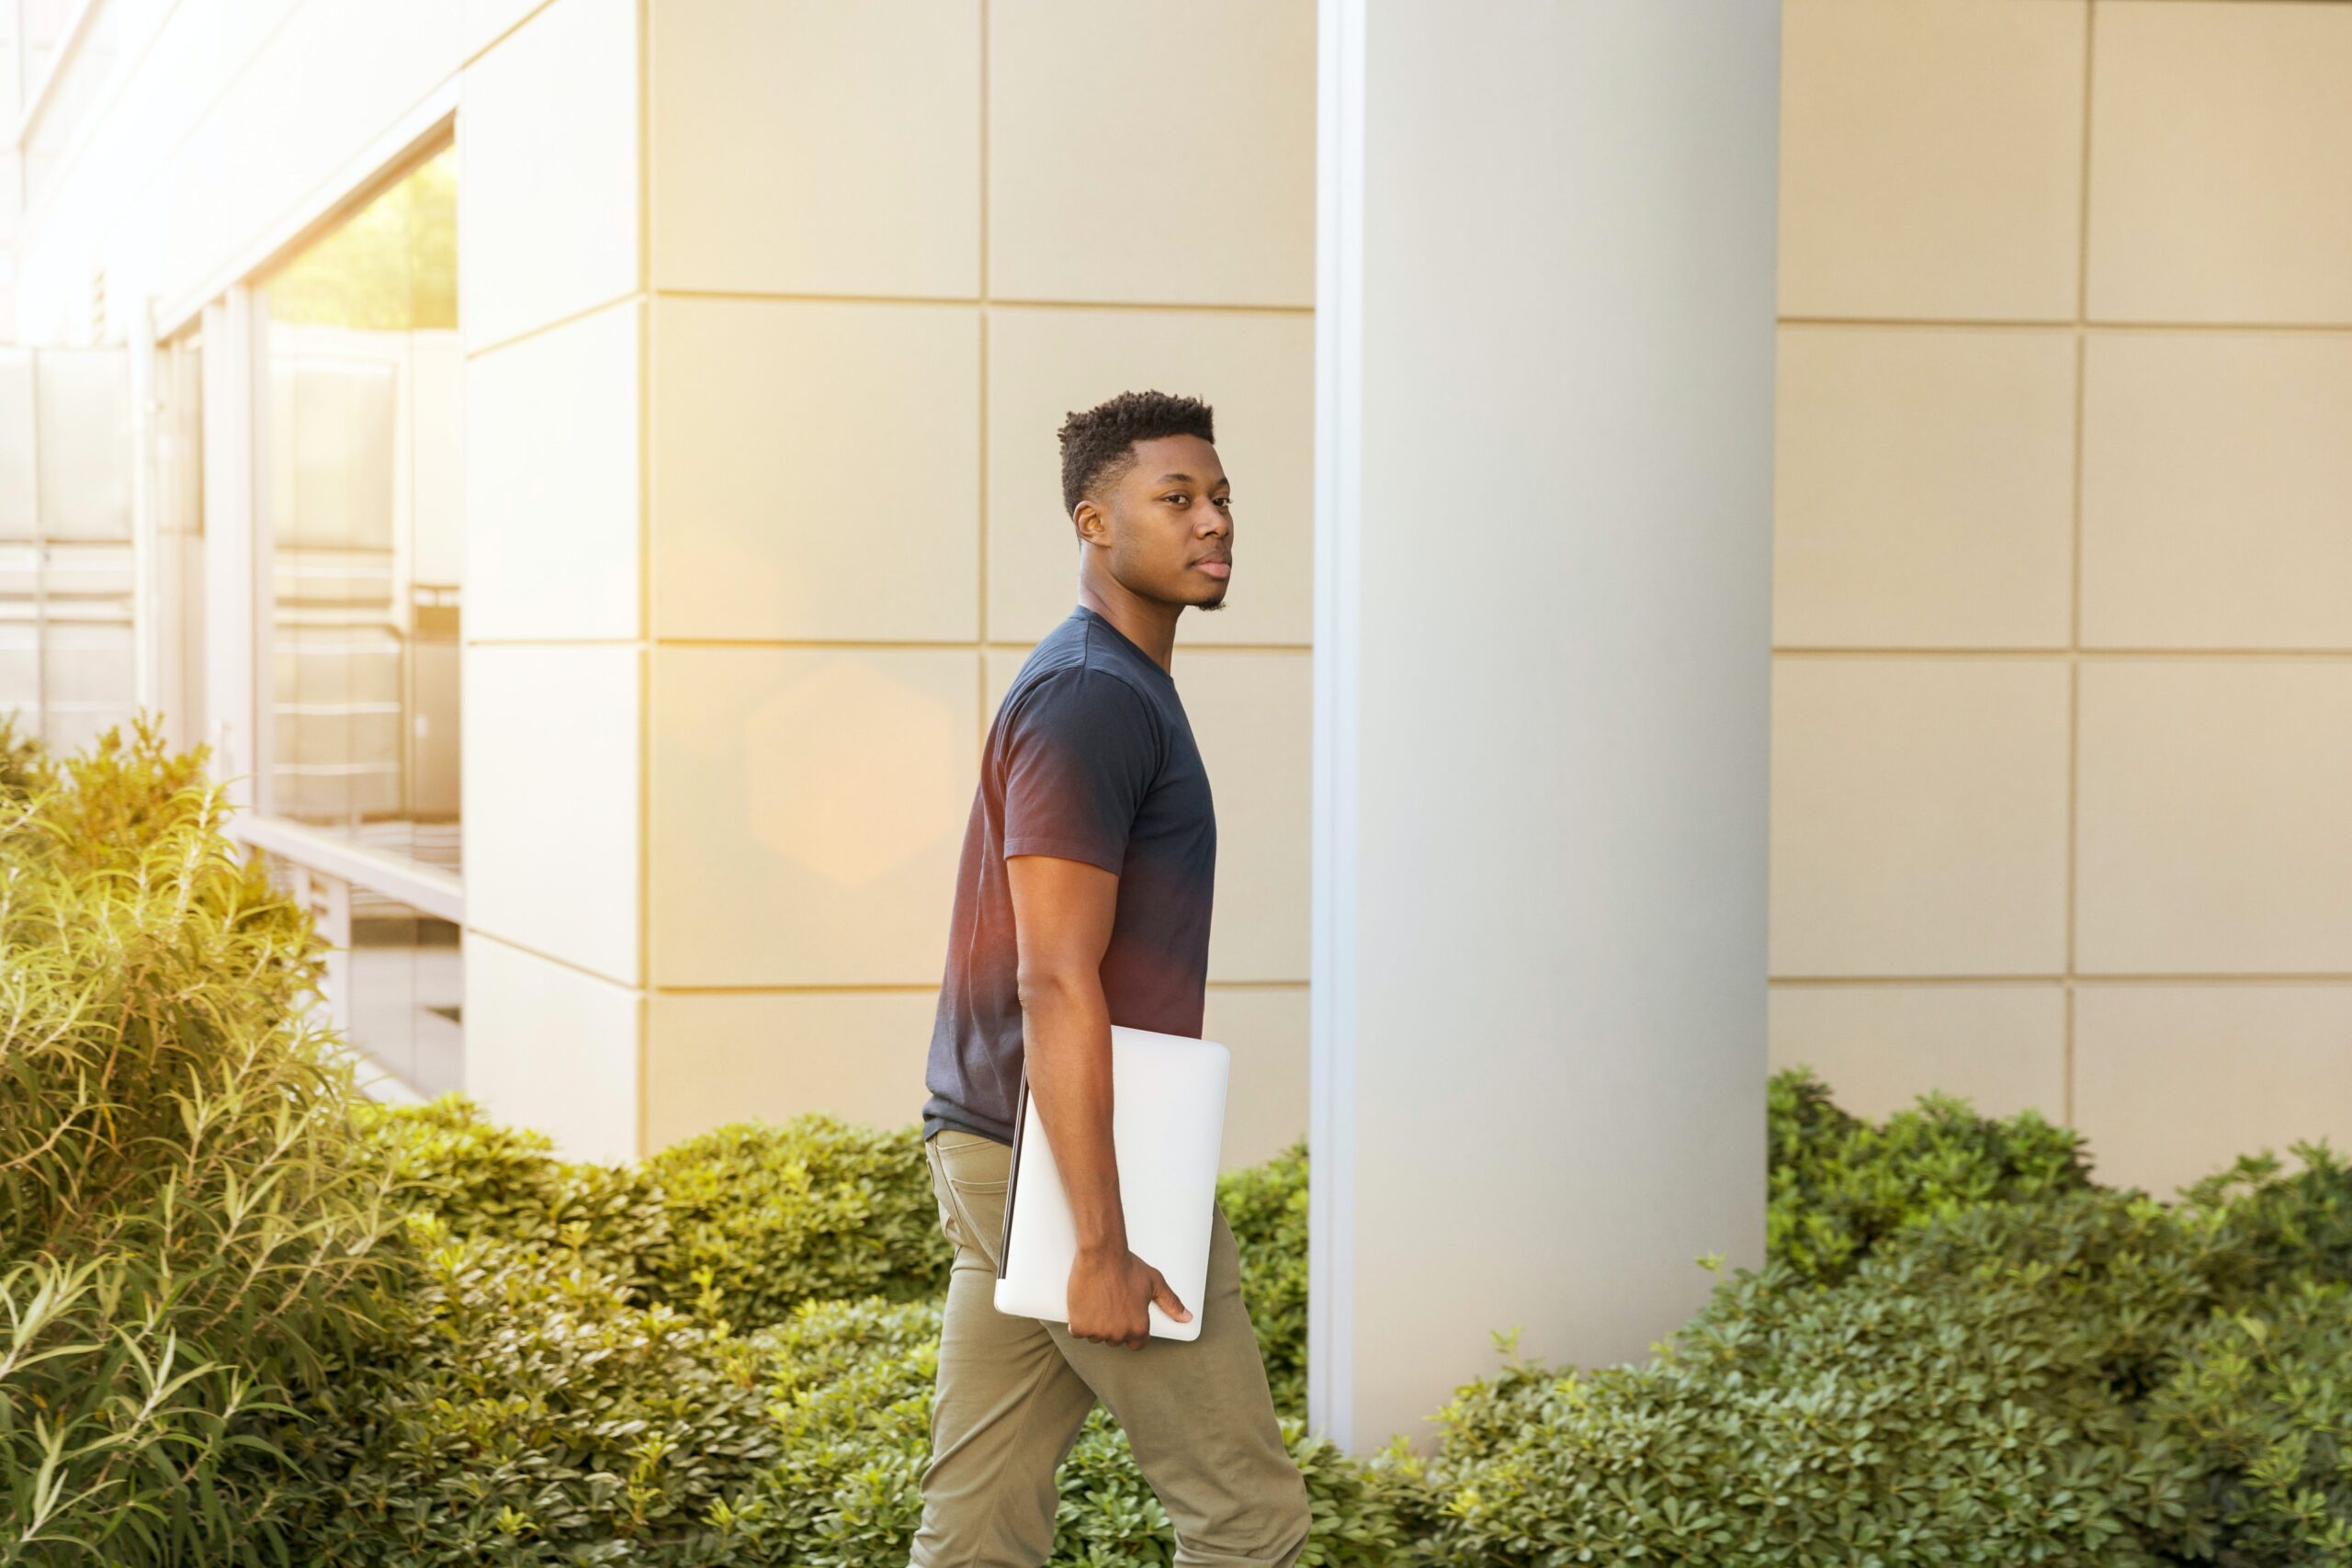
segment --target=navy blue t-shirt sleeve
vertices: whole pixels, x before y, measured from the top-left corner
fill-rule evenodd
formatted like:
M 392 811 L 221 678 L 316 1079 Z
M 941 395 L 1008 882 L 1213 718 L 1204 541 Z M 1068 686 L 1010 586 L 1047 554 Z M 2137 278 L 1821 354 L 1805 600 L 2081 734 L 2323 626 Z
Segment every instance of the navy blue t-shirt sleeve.
M 1047 675 L 1028 691 L 1008 717 L 1004 737 L 1003 855 L 1028 853 L 1080 860 L 1117 874 L 1123 869 L 1130 832 L 1159 765 L 1159 741 L 1149 705 L 1142 694 L 1118 677 L 1078 666 Z

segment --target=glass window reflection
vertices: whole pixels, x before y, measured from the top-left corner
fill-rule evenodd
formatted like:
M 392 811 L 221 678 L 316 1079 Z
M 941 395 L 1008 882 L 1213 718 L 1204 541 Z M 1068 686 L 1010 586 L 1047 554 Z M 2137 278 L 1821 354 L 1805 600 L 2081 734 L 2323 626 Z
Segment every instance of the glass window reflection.
M 463 550 L 460 457 L 462 361 L 457 318 L 455 145 L 422 161 L 283 265 L 262 278 L 267 386 L 259 490 L 270 526 L 268 661 L 263 672 L 268 748 L 261 776 L 261 811 L 365 842 L 372 849 L 450 871 L 460 870 L 458 660 Z
M 303 1010 L 360 1054 L 359 1082 L 377 1092 L 379 1078 L 387 1077 L 425 1100 L 463 1089 L 463 950 L 460 926 L 371 888 L 272 854 L 264 859 L 275 885 L 309 911 L 330 945 L 320 993 L 304 1000 Z
M 0 709 L 13 711 L 20 732 L 38 736 L 56 753 L 79 752 L 106 729 L 130 720 L 137 694 L 131 486 L 132 454 L 128 357 L 119 347 L 0 349 Z

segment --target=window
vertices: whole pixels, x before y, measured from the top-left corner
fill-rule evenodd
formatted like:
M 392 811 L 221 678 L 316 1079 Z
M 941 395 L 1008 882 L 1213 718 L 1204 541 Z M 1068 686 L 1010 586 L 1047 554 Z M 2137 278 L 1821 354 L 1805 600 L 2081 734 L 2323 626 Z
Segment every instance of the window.
M 80 752 L 104 729 L 131 718 L 137 696 L 132 541 L 130 400 L 127 357 L 121 349 L 0 349 L 0 710 L 13 710 L 19 733 L 38 735 L 54 753 Z
M 322 987 L 324 1021 L 401 1087 L 386 1098 L 431 1097 L 463 1089 L 462 928 L 456 923 L 403 903 L 359 883 L 272 853 L 267 862 L 273 882 L 311 912 L 322 935 L 331 943 Z M 380 1095 L 383 1085 L 362 1071 L 360 1078 Z
M 458 329 L 455 147 L 445 143 L 252 284 L 255 340 L 252 493 L 263 568 L 256 589 L 254 778 L 257 840 L 302 887 L 337 947 L 327 982 L 334 1021 L 347 1040 L 413 1089 L 429 1095 L 461 1087 L 459 928 L 451 918 L 460 867 L 459 640 L 463 569 L 462 351 Z
M 457 327 L 454 149 L 444 148 L 263 280 L 267 398 L 255 494 L 268 514 L 271 552 L 260 809 L 446 870 L 459 869 L 458 659 L 463 546 L 460 393 L 464 367 Z

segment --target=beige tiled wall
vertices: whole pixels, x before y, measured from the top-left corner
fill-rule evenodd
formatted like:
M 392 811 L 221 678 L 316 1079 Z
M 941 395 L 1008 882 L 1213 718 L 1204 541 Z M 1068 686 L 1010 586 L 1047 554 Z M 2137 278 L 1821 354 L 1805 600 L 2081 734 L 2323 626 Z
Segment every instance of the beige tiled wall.
M 1076 604 L 1077 543 L 1060 506 L 1056 429 L 1066 412 L 1134 386 L 1194 393 L 1214 403 L 1237 498 L 1237 577 L 1229 609 L 1184 618 L 1174 669 L 1219 791 L 1221 853 L 1206 1029 L 1238 1055 L 1227 1163 L 1251 1163 L 1303 1134 L 1306 1120 L 1315 0 L 1158 0 L 1113 7 L 1079 0 L 835 5 L 816 0 L 662 0 L 645 11 L 648 157 L 647 568 L 650 578 L 644 1145 L 651 1149 L 723 1121 L 820 1109 L 882 1125 L 914 1122 L 979 745 L 998 699 L 1030 647 Z
M 638 0 L 555 0 L 469 67 L 461 120 L 459 203 L 461 314 L 469 349 L 479 352 L 608 303 L 639 288 L 641 243 Z
M 462 817 L 467 825 L 466 1089 L 495 1119 L 545 1130 L 575 1157 L 626 1158 L 643 1153 L 643 1089 L 648 1009 L 645 748 L 648 665 L 643 494 L 647 316 L 642 260 L 639 0 L 473 0 L 462 17 L 469 50 L 458 122 L 461 325 L 467 350 L 467 569 Z
M 2164 1193 L 2253 1149 L 2320 1134 L 2352 1144 L 2352 161 L 2322 153 L 2352 143 L 2352 5 L 2205 0 L 1785 0 L 1776 513 L 1771 1039 L 1774 1064 L 1813 1063 L 1850 1107 L 1878 1113 L 1940 1087 L 2005 1113 L 2031 1104 L 2084 1130 L 2102 1179 Z

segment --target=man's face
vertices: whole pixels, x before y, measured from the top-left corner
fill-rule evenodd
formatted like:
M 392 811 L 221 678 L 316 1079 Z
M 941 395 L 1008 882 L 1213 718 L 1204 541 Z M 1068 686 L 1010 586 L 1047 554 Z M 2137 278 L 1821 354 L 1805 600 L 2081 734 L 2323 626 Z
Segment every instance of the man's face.
M 1195 436 L 1179 435 L 1136 442 L 1132 448 L 1136 460 L 1109 493 L 1103 532 L 1092 536 L 1107 539 L 1112 574 L 1130 591 L 1148 598 L 1209 610 L 1222 607 L 1229 580 L 1233 540 L 1230 487 L 1213 445 Z M 1087 503 L 1082 502 L 1078 520 L 1084 534 Z

